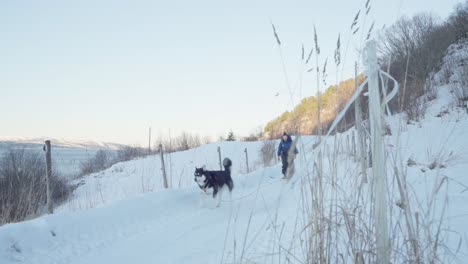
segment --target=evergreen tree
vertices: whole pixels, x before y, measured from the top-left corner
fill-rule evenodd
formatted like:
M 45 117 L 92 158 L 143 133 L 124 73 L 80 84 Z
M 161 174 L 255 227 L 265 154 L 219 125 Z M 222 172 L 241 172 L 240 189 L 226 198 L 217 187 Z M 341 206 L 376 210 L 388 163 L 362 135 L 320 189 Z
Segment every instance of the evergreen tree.
M 226 141 L 235 141 L 236 139 L 234 134 L 232 130 L 230 130 L 227 137 Z

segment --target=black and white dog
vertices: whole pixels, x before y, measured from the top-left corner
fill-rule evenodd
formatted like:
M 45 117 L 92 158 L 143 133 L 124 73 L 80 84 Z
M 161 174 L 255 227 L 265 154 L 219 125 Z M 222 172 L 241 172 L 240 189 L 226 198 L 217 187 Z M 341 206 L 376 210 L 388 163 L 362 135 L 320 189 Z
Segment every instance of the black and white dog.
M 219 191 L 217 207 L 219 207 L 221 200 L 221 194 L 224 188 L 224 185 L 228 187 L 230 194 L 234 186 L 233 181 L 231 177 L 231 170 L 232 162 L 228 157 L 223 160 L 224 171 L 212 171 L 206 170 L 204 165 L 202 168 L 195 168 L 194 177 L 195 175 L 194 181 L 195 180 L 202 191 L 202 195 L 207 194 L 212 190 L 213 199 L 215 198 Z

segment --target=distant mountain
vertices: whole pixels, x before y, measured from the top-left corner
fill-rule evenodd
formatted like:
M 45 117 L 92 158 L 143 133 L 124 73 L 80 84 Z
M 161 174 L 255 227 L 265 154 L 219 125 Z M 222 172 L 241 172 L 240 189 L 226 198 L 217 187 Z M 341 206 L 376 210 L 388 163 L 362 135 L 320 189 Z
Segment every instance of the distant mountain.
M 116 150 L 125 145 L 122 144 L 114 143 L 97 141 L 85 140 L 76 140 L 56 139 L 41 137 L 36 138 L 18 137 L 0 137 L 0 149 L 4 148 L 17 147 L 38 147 L 38 145 L 43 145 L 45 140 L 51 140 L 51 142 L 54 147 L 65 148 L 91 149 L 90 150 L 97 149 L 103 149 Z

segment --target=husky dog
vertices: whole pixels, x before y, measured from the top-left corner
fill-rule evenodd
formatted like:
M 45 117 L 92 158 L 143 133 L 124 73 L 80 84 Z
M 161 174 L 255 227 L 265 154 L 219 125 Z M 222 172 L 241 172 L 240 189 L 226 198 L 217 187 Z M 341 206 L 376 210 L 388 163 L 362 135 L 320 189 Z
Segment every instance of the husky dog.
M 224 186 L 226 185 L 231 193 L 234 186 L 231 176 L 231 170 L 232 162 L 228 157 L 223 160 L 224 171 L 212 171 L 206 170 L 205 165 L 201 168 L 195 167 L 194 177 L 195 176 L 194 180 L 198 185 L 203 192 L 201 192 L 207 194 L 211 189 L 213 190 L 212 195 L 214 199 L 219 191 L 217 207 L 219 207 L 221 200 L 221 194 Z

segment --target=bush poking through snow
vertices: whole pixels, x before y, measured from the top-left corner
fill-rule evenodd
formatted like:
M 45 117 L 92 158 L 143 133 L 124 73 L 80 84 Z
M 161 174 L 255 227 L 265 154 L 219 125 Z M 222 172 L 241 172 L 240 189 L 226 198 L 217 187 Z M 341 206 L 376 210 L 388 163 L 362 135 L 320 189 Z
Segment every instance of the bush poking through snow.
M 118 161 L 128 161 L 137 158 L 142 157 L 148 154 L 147 150 L 141 147 L 137 146 L 124 146 L 120 148 L 119 148 L 117 152 L 117 157 Z
M 448 109 L 444 109 L 442 110 L 435 116 L 440 118 L 442 117 L 449 114 L 450 113 Z
M 457 71 L 457 81 L 451 83 L 451 87 L 453 92 L 453 94 L 457 100 L 458 106 L 464 107 L 463 106 L 464 101 L 468 100 L 468 64 L 464 64 L 461 68 L 460 66 L 458 73 Z
M 43 208 L 46 203 L 46 166 L 43 154 L 24 150 L 15 150 L 8 150 L 0 159 L 0 224 L 21 221 L 41 213 Z M 53 171 L 51 182 L 52 199 L 56 202 L 60 202 L 67 198 L 71 192 L 71 188 L 65 178 L 60 177 L 56 171 Z
M 80 174 L 81 176 L 97 172 L 104 170 L 108 168 L 114 163 L 117 161 L 113 160 L 112 157 L 109 152 L 103 150 L 99 150 L 95 155 L 94 157 L 85 161 L 80 164 Z
M 417 165 L 416 161 L 415 161 L 413 156 L 409 157 L 411 158 L 408 158 L 407 162 L 407 166 L 412 167 L 412 166 L 416 166 Z
M 406 115 L 407 119 L 407 124 L 409 124 L 412 122 L 417 122 L 421 121 L 424 117 L 427 109 L 427 104 L 422 100 L 413 99 L 408 103 L 406 108 L 404 111 Z
M 441 70 L 441 80 L 443 83 L 444 84 L 449 84 L 451 78 L 454 73 L 456 66 L 453 60 L 450 61 L 445 63 Z
M 454 154 L 453 151 L 449 153 L 445 153 L 447 152 L 440 150 L 442 151 L 440 151 L 436 153 L 430 153 L 428 150 L 427 154 L 429 158 L 429 162 L 427 167 L 431 170 L 438 168 L 442 169 L 445 168 L 450 165 L 455 165 L 459 159 L 460 157 Z

